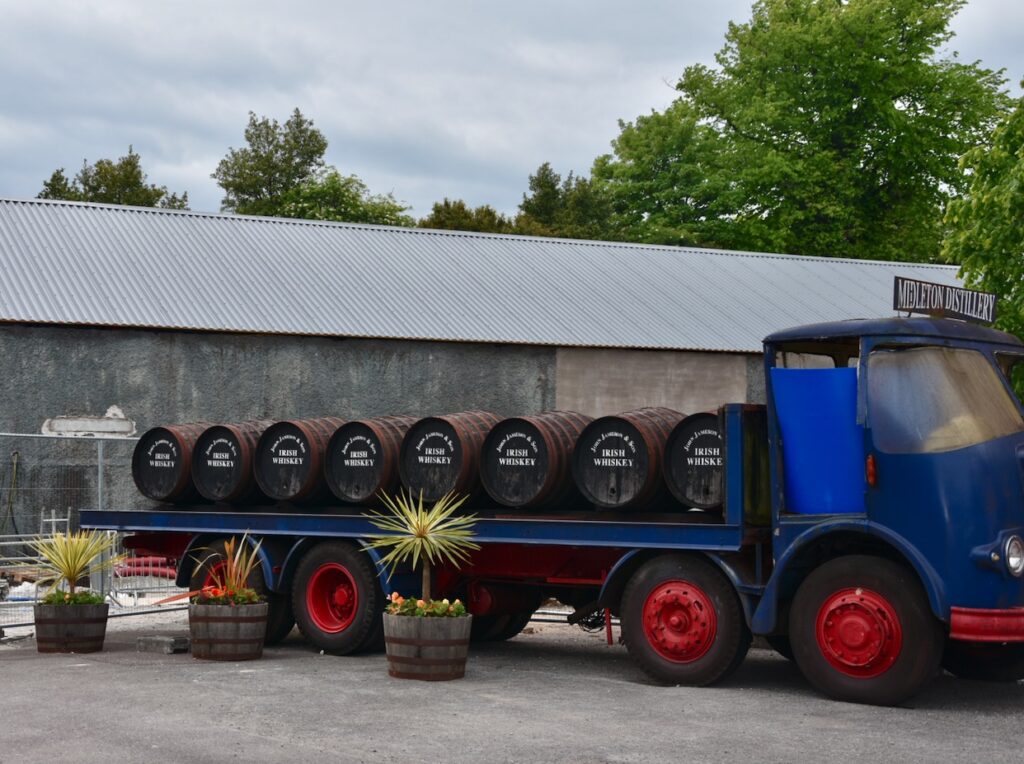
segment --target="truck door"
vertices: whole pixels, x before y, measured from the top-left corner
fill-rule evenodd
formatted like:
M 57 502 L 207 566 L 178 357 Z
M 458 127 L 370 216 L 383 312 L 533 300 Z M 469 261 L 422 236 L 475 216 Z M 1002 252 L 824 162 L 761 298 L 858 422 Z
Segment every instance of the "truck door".
M 996 542 L 1005 529 L 1024 525 L 1024 496 L 1019 449 L 1024 449 L 1024 420 L 991 355 L 978 348 L 882 342 L 870 344 L 862 371 L 866 378 L 867 424 L 864 443 L 868 455 L 866 501 L 869 519 L 893 530 L 922 552 L 944 581 L 949 604 L 991 608 L 1019 602 L 1019 582 L 1006 580 L 972 559 L 972 551 Z

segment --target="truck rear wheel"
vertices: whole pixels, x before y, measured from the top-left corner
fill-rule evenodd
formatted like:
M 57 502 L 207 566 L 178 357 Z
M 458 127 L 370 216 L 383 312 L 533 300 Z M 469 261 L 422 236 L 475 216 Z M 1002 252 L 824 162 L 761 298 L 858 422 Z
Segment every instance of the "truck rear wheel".
M 915 574 L 907 568 L 889 560 L 872 556 L 852 555 L 827 562 L 812 572 L 798 589 L 790 613 L 790 636 L 796 663 L 810 683 L 823 693 L 840 700 L 879 705 L 895 705 L 909 698 L 937 673 L 942 651 L 943 635 L 940 623 L 931 613 L 926 596 Z
M 959 678 L 993 682 L 1015 682 L 1024 678 L 1024 644 L 966 642 L 948 639 L 942 661 L 943 668 Z
M 532 619 L 533 611 L 525 611 L 520 613 L 500 615 L 492 615 L 474 616 L 472 625 L 471 642 L 493 642 L 506 641 L 518 635 Z
M 346 542 L 323 542 L 314 547 L 302 558 L 295 572 L 292 599 L 296 622 L 303 635 L 316 647 L 337 654 L 346 654 L 376 646 L 381 640 L 385 598 L 369 556 L 358 548 Z
M 295 625 L 291 604 L 287 595 L 269 591 L 266 586 L 262 566 L 256 566 L 248 580 L 249 586 L 266 599 L 268 606 L 267 627 L 263 644 L 270 646 L 278 644 L 286 638 Z M 224 563 L 224 540 L 218 540 L 198 551 L 202 555 L 199 559 L 201 564 L 196 565 L 190 578 L 189 591 L 196 591 L 215 584 L 214 574 Z
M 740 665 L 750 645 L 751 639 L 737 595 L 724 575 L 710 563 L 697 557 L 682 555 L 657 557 L 643 565 L 628 582 L 623 593 L 620 623 L 624 642 L 631 658 L 651 677 L 662 683 L 702 686 L 722 680 Z

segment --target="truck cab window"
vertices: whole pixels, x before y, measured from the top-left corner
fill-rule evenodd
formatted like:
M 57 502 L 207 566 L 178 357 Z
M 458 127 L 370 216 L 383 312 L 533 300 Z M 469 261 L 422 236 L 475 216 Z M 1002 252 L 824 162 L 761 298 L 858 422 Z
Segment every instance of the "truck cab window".
M 886 348 L 873 351 L 868 357 L 868 377 L 869 419 L 876 447 L 888 453 L 934 453 L 954 450 L 1024 430 L 1024 420 L 1003 385 L 996 370 L 984 355 L 973 350 L 937 347 L 912 347 L 908 348 Z
M 998 353 L 996 356 L 1000 369 L 1008 381 L 1011 387 L 1014 391 L 1019 401 L 1024 401 L 1024 355 L 1005 353 Z
M 823 369 L 857 367 L 859 357 L 859 341 L 854 338 L 834 338 L 836 339 L 814 340 L 781 344 L 777 349 L 774 365 L 778 368 L 803 369 Z

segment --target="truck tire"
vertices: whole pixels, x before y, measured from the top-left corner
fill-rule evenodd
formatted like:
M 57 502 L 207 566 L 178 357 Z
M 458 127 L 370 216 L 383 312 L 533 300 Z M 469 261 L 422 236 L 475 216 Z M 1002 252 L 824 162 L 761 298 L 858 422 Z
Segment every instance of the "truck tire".
M 385 598 L 369 556 L 350 542 L 332 541 L 317 544 L 299 562 L 293 580 L 292 599 L 296 622 L 302 634 L 316 647 L 328 652 L 341 655 L 374 648 L 382 642 L 383 617 Z
M 509 640 L 521 633 L 532 618 L 533 610 L 519 613 L 502 615 L 492 615 L 474 616 L 471 631 L 471 642 L 496 642 Z
M 251 574 L 248 582 L 251 588 L 264 597 L 268 605 L 267 627 L 264 639 L 265 646 L 273 646 L 284 640 L 292 630 L 295 624 L 289 597 L 285 594 L 272 592 L 267 589 L 261 565 L 257 566 Z M 212 572 L 223 563 L 225 540 L 218 540 L 200 550 L 200 564 L 196 565 L 190 578 L 189 591 L 196 591 L 214 584 Z
M 655 680 L 667 684 L 705 686 L 724 679 L 741 664 L 750 646 L 751 634 L 747 627 L 738 597 L 726 577 L 711 563 L 696 556 L 682 555 L 665 555 L 647 562 L 631 577 L 624 589 L 620 617 L 622 636 L 631 659 Z
M 955 640 L 947 640 L 941 666 L 950 673 L 959 678 L 993 682 L 1014 682 L 1024 679 L 1024 644 L 966 642 Z
M 813 571 L 798 588 L 790 613 L 790 633 L 795 661 L 808 681 L 820 691 L 836 699 L 876 705 L 896 705 L 916 694 L 926 682 L 937 674 L 943 646 L 943 631 L 940 623 L 932 614 L 924 591 L 915 574 L 909 568 L 886 559 L 871 556 L 851 555 L 829 561 Z

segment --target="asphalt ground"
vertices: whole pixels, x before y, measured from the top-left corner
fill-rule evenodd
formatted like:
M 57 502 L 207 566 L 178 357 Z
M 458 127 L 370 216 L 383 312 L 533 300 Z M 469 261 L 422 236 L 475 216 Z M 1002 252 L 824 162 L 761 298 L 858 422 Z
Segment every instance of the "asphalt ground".
M 339 657 L 320 654 L 295 632 L 280 646 L 266 649 L 262 660 L 242 663 L 219 663 L 135 650 L 139 635 L 187 635 L 187 614 L 181 612 L 110 620 L 104 652 L 86 655 L 40 655 L 32 638 L 0 644 L 0 762 L 219 762 L 223 761 L 442 762 L 767 762 L 880 761 L 885 762 L 1024 761 L 1024 684 L 986 684 L 939 676 L 922 694 L 901 708 L 877 708 L 829 701 L 812 691 L 792 664 L 768 650 L 754 650 L 730 681 L 713 688 L 660 687 L 648 682 L 619 645 L 607 646 L 603 634 L 589 634 L 563 624 L 535 623 L 508 643 L 472 645 L 465 679 L 432 684 L 389 678 L 382 654 Z M 30 633 L 30 629 L 8 629 L 8 638 Z

